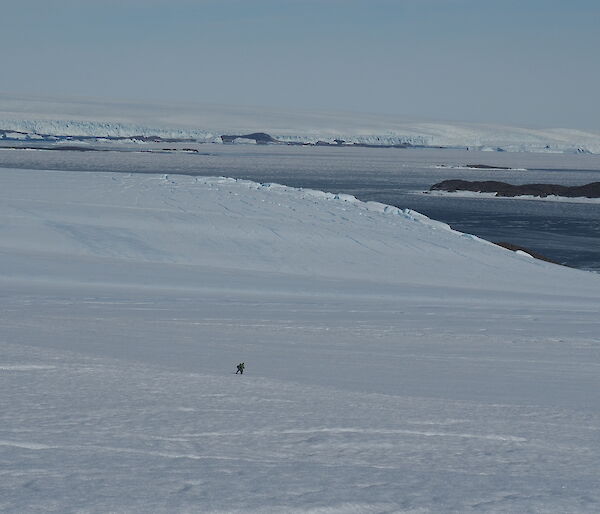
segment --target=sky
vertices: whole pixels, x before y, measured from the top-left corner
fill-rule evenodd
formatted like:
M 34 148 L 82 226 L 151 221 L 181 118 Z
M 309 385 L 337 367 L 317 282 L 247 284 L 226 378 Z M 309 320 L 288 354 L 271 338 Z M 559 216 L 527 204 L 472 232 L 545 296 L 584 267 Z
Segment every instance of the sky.
M 90 1 L 86 0 L 1 0 L 0 45 L 3 50 L 0 65 L 0 93 L 164 102 L 170 101 L 315 110 L 335 110 L 394 115 L 402 119 L 479 122 L 549 128 L 558 127 L 600 130 L 600 2 L 596 0 L 117 0 Z

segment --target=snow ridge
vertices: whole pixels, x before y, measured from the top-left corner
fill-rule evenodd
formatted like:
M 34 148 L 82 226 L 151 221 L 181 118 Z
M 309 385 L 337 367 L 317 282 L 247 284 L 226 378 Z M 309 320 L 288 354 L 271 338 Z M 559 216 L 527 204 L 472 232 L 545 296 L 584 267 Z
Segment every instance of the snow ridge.
M 425 215 L 411 209 L 401 209 L 397 207 L 379 202 L 373 201 L 363 202 L 351 194 L 326 192 L 318 190 L 291 187 L 275 183 L 259 183 L 248 180 L 225 177 L 220 177 L 216 179 L 218 183 L 229 182 L 239 184 L 247 187 L 250 189 L 260 189 L 274 191 L 283 191 L 298 194 L 302 198 L 313 198 L 325 200 L 346 202 L 352 204 L 361 209 L 393 216 L 401 216 L 405 219 L 424 224 L 431 228 L 440 229 L 461 235 L 466 235 L 451 228 L 448 224 L 432 219 Z M 209 179 L 204 182 L 208 184 L 214 183 L 214 179 Z M 475 236 L 471 237 L 486 243 L 488 242 Z M 163 177 L 168 181 L 168 174 Z

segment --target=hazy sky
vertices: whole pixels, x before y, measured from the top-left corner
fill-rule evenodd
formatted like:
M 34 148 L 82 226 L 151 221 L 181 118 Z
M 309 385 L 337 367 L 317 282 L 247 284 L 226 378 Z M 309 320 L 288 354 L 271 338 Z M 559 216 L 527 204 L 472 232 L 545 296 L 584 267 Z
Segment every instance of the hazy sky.
M 534 126 L 600 129 L 600 0 L 101 0 L 0 0 L 0 91 L 6 93 L 212 103 L 387 113 L 415 119 L 474 121 Z

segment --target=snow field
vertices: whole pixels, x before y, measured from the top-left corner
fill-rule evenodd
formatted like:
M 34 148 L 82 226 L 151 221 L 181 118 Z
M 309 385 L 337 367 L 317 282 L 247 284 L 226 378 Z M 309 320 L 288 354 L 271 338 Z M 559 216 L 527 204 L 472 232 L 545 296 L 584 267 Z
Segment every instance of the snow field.
M 529 259 L 455 231 L 420 214 L 339 195 L 222 178 L 5 170 L 0 170 L 0 405 L 0 511 L 15 512 L 598 512 L 599 488 L 600 377 L 600 276 Z M 246 374 L 235 377 L 235 363 L 246 361 Z
M 593 511 L 597 505 L 594 444 L 599 420 L 597 415 L 522 406 L 489 405 L 415 397 L 356 393 L 249 376 L 240 381 L 231 377 L 177 372 L 143 365 L 88 358 L 68 353 L 3 345 L 4 361 L 47 363 L 26 369 L 20 364 L 0 375 L 3 387 L 11 391 L 10 402 L 3 401 L 1 447 L 4 473 L 0 506 L 3 511 L 156 512 L 232 512 L 245 510 L 255 512 L 370 512 L 487 511 Z

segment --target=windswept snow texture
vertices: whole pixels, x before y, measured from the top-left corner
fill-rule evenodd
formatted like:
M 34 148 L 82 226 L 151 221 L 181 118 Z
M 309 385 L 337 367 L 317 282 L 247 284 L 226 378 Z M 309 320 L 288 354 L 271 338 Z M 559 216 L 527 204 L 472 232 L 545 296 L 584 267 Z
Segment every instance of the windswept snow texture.
M 59 172 L 2 169 L 0 179 L 0 512 L 309 512 L 313 513 L 446 512 L 598 512 L 600 508 L 600 276 L 520 256 L 410 211 L 357 201 L 353 197 L 231 179 L 162 175 Z M 239 361 L 247 363 L 244 376 L 233 374 Z
M 578 153 L 600 153 L 600 133 L 562 128 L 536 129 L 485 124 L 416 121 L 400 119 L 396 117 L 355 113 L 295 111 L 215 105 L 188 104 L 154 105 L 86 100 L 79 101 L 42 98 L 20 98 L 0 93 L 0 131 L 11 131 L 11 140 L 38 139 L 40 135 L 106 138 L 141 136 L 150 137 L 193 139 L 199 142 L 220 142 L 222 134 L 248 134 L 254 132 L 265 132 L 279 141 L 298 143 L 314 143 L 322 141 L 334 144 L 336 140 L 366 145 L 403 145 L 457 147 L 492 151 Z

